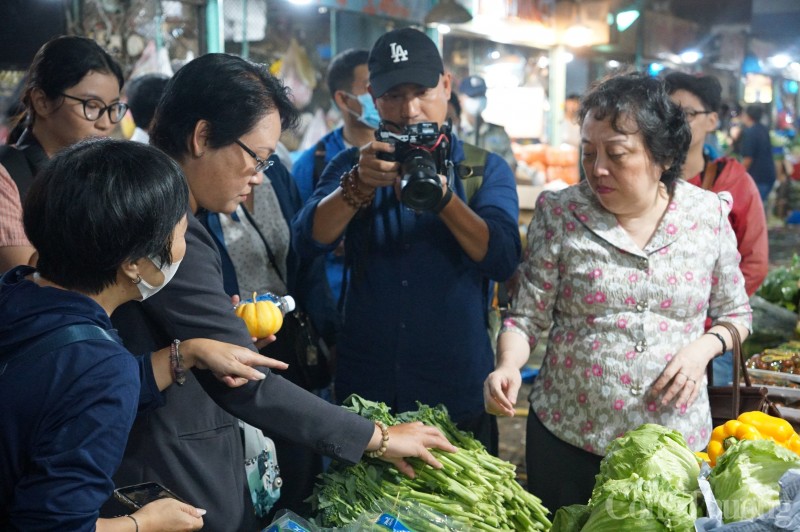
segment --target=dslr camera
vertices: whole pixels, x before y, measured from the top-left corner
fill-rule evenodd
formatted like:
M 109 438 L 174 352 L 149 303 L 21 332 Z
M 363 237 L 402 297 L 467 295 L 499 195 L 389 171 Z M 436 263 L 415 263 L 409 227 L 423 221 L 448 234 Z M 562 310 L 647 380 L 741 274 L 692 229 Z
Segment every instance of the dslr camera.
M 442 186 L 438 174 L 449 175 L 448 167 L 450 146 L 450 128 L 448 122 L 440 128 L 436 122 L 423 122 L 406 126 L 401 133 L 390 131 L 382 121 L 375 133 L 376 140 L 392 144 L 396 150 L 392 153 L 378 152 L 378 159 L 400 162 L 401 186 L 401 202 L 415 211 L 428 211 L 437 206 L 443 195 Z

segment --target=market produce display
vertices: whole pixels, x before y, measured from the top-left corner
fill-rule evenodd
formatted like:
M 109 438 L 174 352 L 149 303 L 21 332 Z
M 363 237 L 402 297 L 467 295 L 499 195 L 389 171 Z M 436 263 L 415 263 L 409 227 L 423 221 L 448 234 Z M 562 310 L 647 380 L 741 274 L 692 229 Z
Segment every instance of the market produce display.
M 800 341 L 790 341 L 773 348 L 766 349 L 761 353 L 754 355 L 746 361 L 746 366 L 750 369 L 764 370 L 797 375 L 800 375 Z
M 791 311 L 796 312 L 800 301 L 800 258 L 795 253 L 789 266 L 776 268 L 770 271 L 756 294 L 769 301 L 784 307 Z
M 708 453 L 711 467 L 715 466 L 719 458 L 738 441 L 747 440 L 770 440 L 800 455 L 800 436 L 796 434 L 790 423 L 783 419 L 771 416 L 760 411 L 744 412 L 735 420 L 729 420 L 724 424 L 714 428 L 708 447 Z
M 431 451 L 445 467 L 439 471 L 416 459 L 409 459 L 416 473 L 416 479 L 407 478 L 386 462 L 367 458 L 352 467 L 334 463 L 320 478 L 310 500 L 318 522 L 323 526 L 343 527 L 374 511 L 385 499 L 411 501 L 433 510 L 428 518 L 415 515 L 398 516 L 408 528 L 418 532 L 429 530 L 549 530 L 552 524 L 547 517 L 548 511 L 538 498 L 524 490 L 515 479 L 515 466 L 489 454 L 477 440 L 456 428 L 443 406 L 431 407 L 418 403 L 419 410 L 393 416 L 386 404 L 367 401 L 354 394 L 345 401 L 344 406 L 357 414 L 388 425 L 416 421 L 435 426 L 459 449 L 456 453 Z M 436 519 L 439 514 L 447 516 L 450 524 L 443 524 Z
M 559 509 L 554 518 L 552 531 L 557 532 L 641 530 L 690 530 L 699 514 L 695 493 L 698 487 L 699 463 L 679 432 L 654 424 L 645 424 L 612 441 L 604 458 L 588 505 L 575 505 Z
M 763 514 L 778 505 L 780 489 L 778 481 L 789 469 L 800 468 L 800 456 L 771 440 L 739 440 L 721 456 L 708 479 L 717 502 L 721 509 L 726 523 L 749 519 Z
M 709 469 L 704 465 L 702 477 L 707 479 L 705 498 L 721 509 L 723 515 L 712 518 L 719 524 L 751 519 L 765 514 L 778 506 L 781 487 L 778 482 L 789 469 L 800 469 L 800 437 L 786 420 L 755 411 L 741 414 L 737 420 L 730 420 L 714 429 L 707 453 L 692 453 L 679 433 L 659 425 L 645 424 L 609 444 L 589 502 L 585 505 L 573 505 L 557 509 L 553 521 L 552 532 L 657 531 L 687 531 L 695 529 L 695 521 L 704 514 L 698 479 L 701 475 L 700 457 L 715 468 Z

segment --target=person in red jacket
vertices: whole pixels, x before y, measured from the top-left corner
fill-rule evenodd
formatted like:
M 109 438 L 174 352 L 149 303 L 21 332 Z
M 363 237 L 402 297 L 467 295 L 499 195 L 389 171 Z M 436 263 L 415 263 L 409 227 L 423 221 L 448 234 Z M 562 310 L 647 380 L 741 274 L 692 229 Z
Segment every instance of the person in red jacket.
M 684 177 L 690 183 L 715 192 L 729 192 L 733 199 L 733 207 L 728 217 L 738 240 L 738 250 L 741 256 L 740 268 L 744 277 L 746 292 L 750 297 L 757 291 L 768 272 L 768 236 L 764 208 L 756 183 L 741 163 L 731 157 L 722 157 L 712 160 L 704 156 L 704 141 L 707 135 L 715 131 L 718 123 L 718 110 L 721 103 L 721 85 L 715 77 L 708 75 L 697 76 L 674 71 L 665 77 L 665 84 L 671 99 L 683 109 L 692 132 L 692 139 L 684 167 Z M 715 358 L 714 367 L 716 384 L 732 381 L 731 361 L 729 356 Z

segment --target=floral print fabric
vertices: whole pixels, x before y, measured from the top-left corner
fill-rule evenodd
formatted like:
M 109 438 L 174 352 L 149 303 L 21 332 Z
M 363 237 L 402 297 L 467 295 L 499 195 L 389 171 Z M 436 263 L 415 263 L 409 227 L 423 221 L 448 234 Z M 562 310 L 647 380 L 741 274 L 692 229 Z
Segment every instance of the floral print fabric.
M 677 185 L 667 210 L 649 243 L 643 250 L 636 246 L 610 213 L 599 204 L 586 182 L 558 192 L 541 194 L 528 233 L 528 245 L 520 268 L 518 288 L 503 328 L 525 334 L 533 348 L 541 334 L 550 329 L 545 359 L 530 396 L 533 411 L 549 430 L 564 441 L 601 456 L 610 441 L 643 423 L 657 423 L 680 431 L 693 451 L 704 449 L 710 437 L 711 423 L 705 378 L 696 402 L 687 409 L 661 405 L 646 393 L 674 354 L 703 333 L 706 316 L 751 327 L 751 313 L 739 264 L 736 239 L 728 220 L 730 197 L 727 193 L 714 194 L 680 181 Z

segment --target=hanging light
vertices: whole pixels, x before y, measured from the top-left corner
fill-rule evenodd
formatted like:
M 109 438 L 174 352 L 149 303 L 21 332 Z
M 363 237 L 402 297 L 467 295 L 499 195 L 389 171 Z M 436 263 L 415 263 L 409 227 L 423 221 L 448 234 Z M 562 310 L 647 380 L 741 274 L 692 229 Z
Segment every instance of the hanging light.
M 427 14 L 424 19 L 425 24 L 456 24 L 469 22 L 473 18 L 471 14 L 465 7 L 453 0 L 440 0 Z

